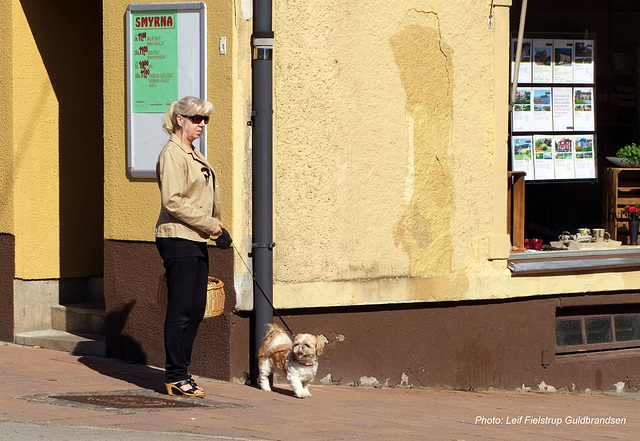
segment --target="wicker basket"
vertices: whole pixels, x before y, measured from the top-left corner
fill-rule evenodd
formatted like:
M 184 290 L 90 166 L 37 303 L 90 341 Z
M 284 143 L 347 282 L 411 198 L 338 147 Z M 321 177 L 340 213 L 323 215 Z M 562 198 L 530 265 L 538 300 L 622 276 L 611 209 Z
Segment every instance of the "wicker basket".
M 225 297 L 224 284 L 220 279 L 210 276 L 208 277 L 207 298 L 204 316 L 204 319 L 221 315 L 224 309 Z M 167 294 L 166 275 L 162 274 L 159 279 L 157 295 L 157 302 L 158 308 L 162 311 L 166 311 L 167 307 Z

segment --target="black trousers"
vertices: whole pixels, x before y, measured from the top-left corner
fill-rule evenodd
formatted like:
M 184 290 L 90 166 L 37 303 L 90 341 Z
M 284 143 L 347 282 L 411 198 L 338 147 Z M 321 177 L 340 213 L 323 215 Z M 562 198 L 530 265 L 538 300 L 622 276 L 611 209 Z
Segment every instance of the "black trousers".
M 166 382 L 176 382 L 189 378 L 188 369 L 191 362 L 191 358 L 194 341 L 205 311 L 209 266 L 206 244 L 197 244 L 193 242 L 187 245 L 195 244 L 205 252 L 186 253 L 195 255 L 179 257 L 173 256 L 184 254 L 184 242 L 173 240 L 161 239 L 162 246 L 158 245 L 165 266 L 168 292 L 168 303 L 164 329 Z

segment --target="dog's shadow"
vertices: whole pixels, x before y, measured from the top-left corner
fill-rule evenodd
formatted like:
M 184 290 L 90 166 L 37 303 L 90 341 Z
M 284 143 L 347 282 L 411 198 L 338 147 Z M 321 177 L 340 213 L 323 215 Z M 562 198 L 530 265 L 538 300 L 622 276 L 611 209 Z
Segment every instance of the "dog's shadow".
M 297 398 L 294 391 L 290 389 L 286 389 L 281 387 L 271 385 L 271 391 L 278 394 L 287 396 L 295 398 Z

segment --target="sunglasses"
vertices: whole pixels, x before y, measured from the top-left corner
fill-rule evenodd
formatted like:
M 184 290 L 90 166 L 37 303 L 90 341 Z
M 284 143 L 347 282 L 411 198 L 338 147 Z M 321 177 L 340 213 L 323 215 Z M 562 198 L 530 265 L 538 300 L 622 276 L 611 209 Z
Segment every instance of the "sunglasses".
M 181 114 L 181 116 L 182 116 L 189 119 L 190 120 L 195 124 L 200 124 L 203 120 L 205 124 L 208 124 L 209 120 L 209 116 L 199 115 L 200 114 L 192 115 L 185 115 Z

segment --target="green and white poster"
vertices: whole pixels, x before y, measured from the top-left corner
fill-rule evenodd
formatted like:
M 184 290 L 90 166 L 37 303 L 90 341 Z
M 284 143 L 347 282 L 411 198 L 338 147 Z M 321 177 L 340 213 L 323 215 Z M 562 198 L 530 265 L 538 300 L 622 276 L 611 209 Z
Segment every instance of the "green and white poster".
M 207 9 L 205 3 L 200 1 L 170 3 L 137 3 L 128 5 L 125 17 L 126 42 L 127 160 L 127 173 L 133 178 L 156 178 L 155 169 L 158 155 L 167 140 L 167 135 L 162 129 L 163 115 L 172 102 L 186 96 L 205 98 L 207 94 L 207 64 L 206 27 Z M 193 145 L 206 157 L 206 131 Z
M 178 34 L 177 11 L 137 11 L 131 13 L 131 33 L 132 39 L 131 52 L 132 67 L 131 72 L 132 112 L 137 113 L 163 113 L 174 100 L 178 99 Z

